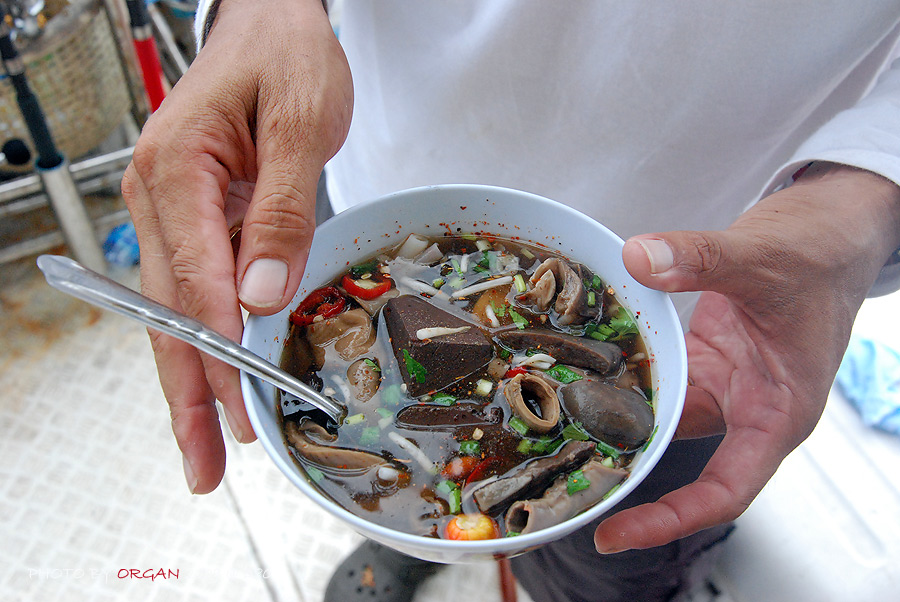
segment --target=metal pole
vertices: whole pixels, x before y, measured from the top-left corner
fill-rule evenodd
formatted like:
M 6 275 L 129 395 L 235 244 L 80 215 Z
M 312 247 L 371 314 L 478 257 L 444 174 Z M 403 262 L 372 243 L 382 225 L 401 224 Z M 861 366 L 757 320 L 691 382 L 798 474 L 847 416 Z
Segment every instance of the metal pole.
M 11 37 L 11 29 L 4 19 L 0 19 L 0 55 L 5 69 L 15 89 L 17 101 L 38 153 L 35 165 L 70 249 L 79 261 L 97 271 L 106 272 L 106 262 L 89 217 L 76 188 L 67 162 L 56 146 L 47 124 L 43 111 L 26 78 L 24 64 Z M 0 16 L 5 17 L 6 12 L 5 6 L 0 5 Z

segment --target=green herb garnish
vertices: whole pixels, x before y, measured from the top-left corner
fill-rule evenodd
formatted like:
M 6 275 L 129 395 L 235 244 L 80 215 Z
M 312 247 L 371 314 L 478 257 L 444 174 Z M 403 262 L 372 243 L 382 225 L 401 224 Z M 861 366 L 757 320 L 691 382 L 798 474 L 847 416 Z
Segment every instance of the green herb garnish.
M 596 446 L 597 451 L 604 455 L 608 456 L 612 458 L 617 458 L 621 455 L 621 451 L 603 442 L 598 442 Z
M 554 438 L 548 435 L 544 435 L 537 441 L 531 443 L 531 452 L 537 454 L 543 454 L 554 451 L 562 444 L 563 440 Z
M 377 362 L 371 359 L 367 358 L 363 360 L 366 365 L 374 371 L 377 372 L 381 372 L 381 371 L 380 367 Z
M 609 326 L 615 330 L 617 334 L 616 338 L 613 340 L 619 340 L 626 337 L 638 334 L 637 326 L 631 315 L 626 311 L 624 307 L 620 307 L 616 316 L 609 320 Z
M 494 312 L 497 317 L 501 317 L 505 316 L 507 309 L 508 305 L 502 302 L 498 307 L 493 300 L 489 303 Z
M 568 384 L 582 379 L 584 377 L 565 366 L 558 364 L 544 371 L 556 380 L 561 382 L 564 384 Z
M 514 284 L 518 292 L 522 293 L 526 292 L 527 288 L 524 278 L 521 274 L 516 274 L 514 277 Z
M 505 535 L 505 537 L 515 537 L 520 535 L 520 532 L 511 531 L 507 531 Z
M 358 424 L 365 421 L 365 414 L 361 413 L 356 414 L 346 417 L 343 424 L 347 425 L 351 425 Z
M 317 483 L 321 482 L 324 477 L 323 472 L 317 468 L 310 466 L 304 468 L 307 474 L 307 475 L 313 482 Z
M 478 455 L 481 453 L 480 444 L 477 440 L 465 440 L 460 442 L 459 450 L 460 454 L 465 455 Z
M 441 393 L 436 395 L 432 398 L 432 402 L 436 404 L 446 406 L 450 406 L 455 404 L 457 400 L 456 398 L 450 395 L 443 393 Z
M 515 431 L 521 435 L 524 436 L 528 433 L 528 427 L 520 418 L 513 416 L 509 421 L 509 426 Z
M 376 269 L 378 264 L 377 260 L 373 260 L 362 264 L 356 265 L 350 268 L 350 274 L 354 279 L 358 279 L 365 274 L 369 273 L 373 273 Z
M 383 389 L 382 395 L 382 399 L 386 405 L 395 406 L 399 404 L 402 396 L 400 386 L 397 384 L 393 384 Z
M 380 429 L 377 427 L 367 427 L 362 430 L 361 436 L 360 434 L 359 444 L 365 446 L 372 445 L 376 443 L 380 440 Z
M 562 433 L 564 439 L 570 440 L 586 441 L 590 439 L 589 435 L 579 422 L 574 422 L 565 426 Z
M 403 349 L 402 353 L 405 363 L 407 371 L 419 384 L 423 384 L 425 382 L 427 373 L 424 367 L 412 357 L 407 349 Z
M 444 497 L 448 504 L 450 514 L 458 514 L 461 510 L 461 491 L 459 486 L 455 483 L 448 480 L 443 480 L 436 487 L 436 491 Z
M 634 320 L 623 307 L 619 307 L 617 315 L 609 319 L 608 323 L 594 324 L 589 324 L 584 331 L 586 335 L 598 340 L 605 341 L 618 341 L 628 337 L 636 335 L 638 332 L 637 325 Z
M 508 310 L 509 315 L 516 326 L 519 330 L 524 330 L 528 324 L 528 320 L 522 316 L 520 314 L 510 307 Z
M 614 493 L 619 489 L 624 481 L 617 484 L 610 489 L 602 498 L 602 500 L 606 500 L 607 499 Z
M 646 450 L 649 446 L 653 440 L 656 434 L 658 429 L 658 425 L 656 425 L 651 433 L 650 437 L 648 439 L 643 446 L 642 445 L 641 451 L 646 451 Z
M 587 489 L 591 483 L 584 475 L 583 470 L 576 470 L 568 475 L 566 486 L 568 495 L 573 495 L 578 492 Z
M 589 324 L 585 330 L 585 335 L 600 341 L 608 341 L 616 335 L 616 331 L 607 324 Z

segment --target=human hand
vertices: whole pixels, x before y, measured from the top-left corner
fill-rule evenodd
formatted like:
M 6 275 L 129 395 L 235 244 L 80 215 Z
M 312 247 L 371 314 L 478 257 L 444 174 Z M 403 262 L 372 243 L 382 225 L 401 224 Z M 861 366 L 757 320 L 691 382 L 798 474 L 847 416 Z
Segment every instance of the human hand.
M 267 315 L 281 310 L 299 286 L 315 225 L 316 184 L 325 162 L 337 151 L 347 134 L 352 106 L 352 85 L 348 66 L 319 0 L 224 0 L 206 44 L 189 69 L 145 126 L 123 180 L 123 194 L 134 221 L 140 245 L 142 291 L 151 298 L 190 315 L 235 341 L 240 340 L 243 325 L 240 304 L 251 313 Z M 230 428 L 240 442 L 256 439 L 242 403 L 237 371 L 173 338 L 151 330 L 150 334 L 162 388 L 170 406 L 173 432 L 184 457 L 185 475 L 192 493 L 212 492 L 224 475 L 225 451 L 215 401 L 220 400 Z M 242 223 L 241 244 L 235 257 L 230 240 L 229 229 Z
M 606 553 L 657 546 L 739 517 L 775 472 L 782 460 L 811 433 L 823 411 L 832 381 L 845 351 L 854 317 L 885 259 L 900 245 L 900 188 L 877 175 L 844 166 L 815 164 L 792 186 L 764 199 L 722 232 L 672 232 L 634 237 L 627 242 L 622 254 L 627 268 L 641 284 L 664 291 L 702 291 L 686 336 L 690 384 L 676 438 L 690 438 L 725 433 L 725 437 L 698 479 L 652 503 L 621 511 L 603 522 L 594 533 L 597 550 Z

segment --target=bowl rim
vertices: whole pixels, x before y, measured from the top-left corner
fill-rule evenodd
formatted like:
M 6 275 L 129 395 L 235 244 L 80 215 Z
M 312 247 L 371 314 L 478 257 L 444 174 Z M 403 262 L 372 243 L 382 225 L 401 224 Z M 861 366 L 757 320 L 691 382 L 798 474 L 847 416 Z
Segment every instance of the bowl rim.
M 460 556 L 475 554 L 510 554 L 537 547 L 561 538 L 593 521 L 631 493 L 655 467 L 673 438 L 683 409 L 688 381 L 687 354 L 681 322 L 668 293 L 647 288 L 634 280 L 625 270 L 630 286 L 640 289 L 643 294 L 660 298 L 667 325 L 672 327 L 671 335 L 678 351 L 669 361 L 678 361 L 677 381 L 667 383 L 668 390 L 673 391 L 675 419 L 664 425 L 658 423 L 653 439 L 653 454 L 641 453 L 641 465 L 637 467 L 640 478 L 629 476 L 611 496 L 564 522 L 530 533 L 510 537 L 473 541 L 450 540 L 406 533 L 375 523 L 342 507 L 311 485 L 292 460 L 287 464 L 280 454 L 285 445 L 281 438 L 274 442 L 268 435 L 253 397 L 262 401 L 254 389 L 258 386 L 271 387 L 244 372 L 240 373 L 241 388 L 249 419 L 268 456 L 291 482 L 320 507 L 335 517 L 349 524 L 356 531 L 383 542 L 394 542 L 408 549 L 415 548 L 441 554 L 454 553 Z M 360 212 L 371 211 L 373 205 L 408 198 L 420 198 L 436 191 L 444 193 L 478 193 L 525 198 L 540 204 L 550 204 L 554 210 L 570 214 L 576 219 L 587 220 L 614 240 L 620 249 L 624 242 L 617 234 L 590 216 L 552 199 L 524 191 L 497 186 L 472 184 L 443 184 L 416 187 L 395 192 L 355 205 L 337 214 L 318 227 L 312 245 L 322 242 L 324 236 L 338 233 L 341 222 Z M 265 320 L 282 315 L 295 305 L 303 289 L 303 284 L 285 310 L 269 316 L 248 315 L 242 338 L 242 345 L 248 346 L 255 330 Z M 522 240 L 547 246 L 523 235 Z M 664 319 L 657 313 L 656 321 Z

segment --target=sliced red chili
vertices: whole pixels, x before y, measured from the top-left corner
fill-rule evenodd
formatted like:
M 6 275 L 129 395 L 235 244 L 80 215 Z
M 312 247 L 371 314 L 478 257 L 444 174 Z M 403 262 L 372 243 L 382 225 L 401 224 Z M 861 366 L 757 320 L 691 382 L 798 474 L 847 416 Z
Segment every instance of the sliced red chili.
M 386 278 L 380 279 L 374 276 L 366 279 L 354 279 L 348 274 L 342 278 L 341 285 L 349 294 L 364 300 L 369 300 L 377 298 L 391 289 L 391 281 Z
M 501 459 L 495 456 L 489 456 L 477 464 L 466 479 L 466 483 L 467 485 L 473 482 L 483 479 L 487 471 L 496 463 Z
M 508 370 L 507 371 L 504 376 L 504 379 L 509 379 L 521 374 L 526 374 L 527 370 L 523 367 L 516 367 Z
M 290 315 L 290 319 L 295 325 L 304 326 L 311 324 L 319 315 L 323 320 L 335 316 L 345 308 L 347 300 L 334 285 L 316 290 L 309 294 Z

